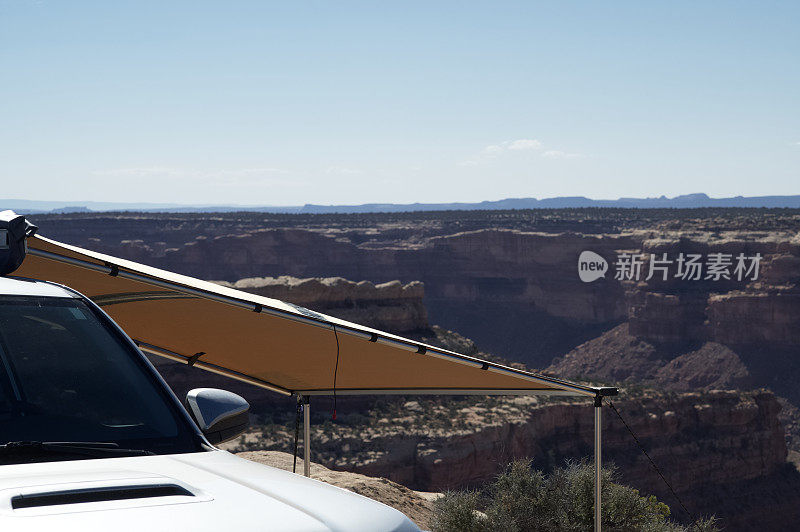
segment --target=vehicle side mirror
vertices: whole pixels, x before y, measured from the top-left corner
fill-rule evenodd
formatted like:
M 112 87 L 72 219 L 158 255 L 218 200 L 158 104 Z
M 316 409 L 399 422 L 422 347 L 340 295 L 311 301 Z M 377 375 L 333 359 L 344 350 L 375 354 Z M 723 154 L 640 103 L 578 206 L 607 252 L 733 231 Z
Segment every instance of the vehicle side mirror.
M 224 390 L 209 388 L 200 388 L 189 391 L 186 397 L 186 406 L 191 416 L 211 444 L 218 444 L 232 439 L 243 433 L 249 427 L 249 403 L 241 397 L 235 394 Z

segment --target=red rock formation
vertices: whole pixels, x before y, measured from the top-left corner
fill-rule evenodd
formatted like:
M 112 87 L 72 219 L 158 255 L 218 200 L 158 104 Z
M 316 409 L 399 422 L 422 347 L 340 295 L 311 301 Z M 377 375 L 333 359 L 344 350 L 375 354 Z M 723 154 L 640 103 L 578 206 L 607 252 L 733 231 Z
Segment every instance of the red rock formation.
M 737 292 L 711 295 L 708 299 L 707 313 L 708 319 L 708 336 L 715 341 L 730 345 L 769 345 L 783 347 L 800 347 L 800 289 L 770 290 L 755 292 Z
M 232 281 L 247 277 L 292 275 L 299 277 L 343 277 L 381 283 L 399 279 L 403 284 L 418 280 L 426 284 L 425 304 L 433 322 L 468 334 L 487 350 L 537 366 L 547 365 L 550 360 L 628 318 L 632 334 L 655 344 L 716 342 L 781 347 L 798 344 L 795 324 L 800 316 L 797 287 L 800 280 L 800 237 L 797 233 L 798 221 L 791 214 L 749 211 L 724 212 L 698 211 L 691 219 L 677 211 L 659 225 L 645 220 L 663 217 L 655 211 L 585 211 L 580 222 L 568 210 L 561 213 L 472 213 L 334 216 L 285 216 L 243 213 L 182 215 L 172 214 L 68 215 L 38 219 L 44 233 L 103 251 L 204 278 Z M 577 257 L 583 250 L 593 250 L 612 262 L 620 249 L 647 254 L 709 253 L 762 254 L 763 262 L 758 282 L 658 280 L 618 283 L 611 273 L 592 283 L 581 283 L 576 276 Z M 603 220 L 606 234 L 576 233 L 591 221 Z M 573 232 L 555 229 L 568 220 Z M 739 327 L 740 319 L 753 326 Z M 610 232 L 616 222 L 622 229 Z M 136 234 L 143 240 L 128 240 Z M 463 231 L 460 227 L 483 229 Z
M 329 314 L 370 327 L 392 331 L 397 334 L 430 329 L 426 309 L 423 302 L 424 294 L 424 285 L 416 281 L 404 285 L 397 280 L 376 285 L 368 281 L 354 282 L 338 277 L 301 279 L 285 276 L 275 278 L 252 278 L 242 279 L 234 283 L 221 283 L 241 290 L 311 308 L 316 311 Z
M 739 232 L 722 238 L 712 238 L 707 235 L 695 239 L 681 238 L 644 240 L 642 247 L 643 252 L 657 256 L 666 253 L 675 258 L 679 253 L 698 253 L 704 256 L 715 253 L 755 255 L 759 254 L 763 257 L 758 279 L 750 282 L 740 282 L 735 279 L 715 281 L 707 280 L 693 281 L 671 278 L 665 282 L 656 276 L 652 280 L 626 284 L 626 290 L 631 334 L 656 343 L 680 343 L 714 341 L 729 345 L 771 345 L 777 347 L 800 346 L 800 329 L 796 325 L 800 320 L 800 247 L 797 237 L 783 239 L 756 233 Z
M 695 348 L 675 348 L 656 345 L 631 334 L 629 324 L 622 324 L 553 361 L 547 372 L 567 378 L 591 378 L 609 382 L 624 382 L 644 384 L 673 391 L 684 391 L 726 389 L 751 389 L 756 383 L 746 364 L 736 352 L 726 346 L 712 342 L 703 343 Z
M 624 318 L 626 311 L 622 287 L 610 277 L 590 284 L 581 283 L 577 278 L 577 260 L 582 251 L 590 249 L 609 257 L 618 249 L 638 246 L 637 238 L 623 235 L 597 236 L 568 233 L 524 233 L 506 230 L 483 230 L 433 237 L 411 245 L 399 246 L 361 246 L 313 231 L 290 229 L 270 229 L 234 236 L 202 237 L 180 247 L 158 252 L 141 242 L 130 242 L 118 249 L 100 249 L 132 259 L 203 278 L 233 281 L 244 277 L 277 276 L 318 277 L 339 276 L 381 283 L 399 279 L 403 284 L 418 280 L 426 284 L 425 303 L 433 321 L 450 329 L 470 331 L 479 343 L 492 351 L 509 355 L 533 365 L 549 361 L 553 354 L 575 345 L 576 340 L 588 339 L 607 324 Z
M 375 282 L 420 280 L 426 283 L 426 304 L 436 323 L 468 332 L 491 351 L 508 353 L 535 365 L 553 356 L 566 340 L 550 341 L 552 334 L 579 338 L 589 339 L 594 327 L 628 318 L 632 335 L 657 343 L 717 342 L 740 345 L 800 345 L 800 328 L 794 326 L 800 317 L 800 245 L 791 238 L 741 232 L 718 236 L 669 234 L 653 240 L 642 231 L 625 235 L 583 235 L 571 233 L 531 233 L 494 229 L 432 237 L 410 246 L 361 246 L 313 231 L 292 229 L 272 229 L 235 236 L 203 237 L 180 247 L 170 249 L 129 240 L 110 252 L 204 278 L 234 279 L 264 275 L 327 276 L 336 275 Z M 613 272 L 595 283 L 581 283 L 575 274 L 579 252 L 592 249 L 612 262 L 621 248 L 649 254 L 702 253 L 763 254 L 762 266 L 758 282 L 717 281 L 690 281 L 674 278 L 619 282 L 612 280 Z M 526 349 L 541 354 L 525 356 Z
M 789 529 L 800 522 L 800 474 L 787 467 L 787 452 L 782 429 L 777 417 L 780 406 L 772 393 L 708 392 L 620 399 L 616 405 L 648 451 L 694 515 L 714 513 L 723 520 L 726 530 L 749 530 L 756 525 L 769 530 Z M 508 460 L 517 457 L 532 457 L 538 467 L 551 467 L 568 458 L 575 459 L 591 455 L 593 436 L 593 409 L 587 404 L 555 404 L 531 408 L 528 418 L 496 422 L 459 435 L 437 436 L 402 429 L 395 435 L 353 439 L 339 437 L 316 444 L 318 455 L 328 467 L 384 477 L 412 488 L 437 491 L 483 484 L 493 478 Z M 606 407 L 603 425 L 605 461 L 616 463 L 624 482 L 659 497 L 670 505 L 677 519 L 686 520 L 678 505 L 618 418 Z M 746 498 L 761 503 L 741 504 L 742 490 L 746 490 Z M 780 508 L 783 513 L 775 513 L 770 504 Z

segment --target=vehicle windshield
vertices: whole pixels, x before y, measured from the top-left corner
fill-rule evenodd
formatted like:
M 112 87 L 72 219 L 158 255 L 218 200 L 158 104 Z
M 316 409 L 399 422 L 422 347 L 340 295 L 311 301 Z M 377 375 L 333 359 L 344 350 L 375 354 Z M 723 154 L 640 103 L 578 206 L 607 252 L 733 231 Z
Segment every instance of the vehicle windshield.
M 80 299 L 67 298 L 0 296 L 0 444 L 23 441 L 72 442 L 110 442 L 125 448 L 146 450 L 158 454 L 167 454 L 198 451 L 198 440 L 172 400 L 131 345 L 108 322 Z

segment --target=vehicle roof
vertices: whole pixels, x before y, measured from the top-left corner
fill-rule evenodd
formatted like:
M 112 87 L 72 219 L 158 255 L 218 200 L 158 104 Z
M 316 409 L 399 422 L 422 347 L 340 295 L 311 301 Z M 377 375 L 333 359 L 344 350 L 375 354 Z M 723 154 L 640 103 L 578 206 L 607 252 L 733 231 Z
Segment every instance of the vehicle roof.
M 76 297 L 74 293 L 57 284 L 33 279 L 0 276 L 0 295 L 28 296 L 51 297 L 68 297 L 72 298 Z

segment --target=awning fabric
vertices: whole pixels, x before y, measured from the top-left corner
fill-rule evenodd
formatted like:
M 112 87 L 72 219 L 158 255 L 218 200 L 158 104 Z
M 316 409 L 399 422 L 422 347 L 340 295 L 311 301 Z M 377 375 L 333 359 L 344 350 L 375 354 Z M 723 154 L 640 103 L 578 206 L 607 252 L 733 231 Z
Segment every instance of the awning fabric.
M 97 303 L 131 336 L 143 351 L 167 357 L 285 394 L 328 395 L 334 393 L 334 379 L 336 394 L 454 394 L 469 393 L 492 394 L 540 394 L 598 396 L 600 389 L 539 375 L 445 350 L 325 315 L 294 305 L 57 242 L 40 236 L 28 239 L 29 253 L 16 276 L 52 281 L 77 290 Z

